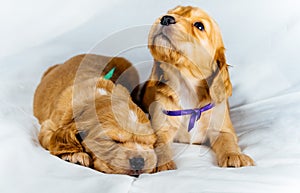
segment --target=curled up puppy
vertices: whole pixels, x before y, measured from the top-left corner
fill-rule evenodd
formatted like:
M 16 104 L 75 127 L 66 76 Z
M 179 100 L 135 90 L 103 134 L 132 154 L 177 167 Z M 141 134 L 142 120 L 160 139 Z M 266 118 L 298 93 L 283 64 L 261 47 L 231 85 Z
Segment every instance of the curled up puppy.
M 39 140 L 42 146 L 52 154 L 57 156 L 64 160 L 74 163 L 93 168 L 101 172 L 110 173 L 134 175 L 138 175 L 142 173 L 151 173 L 156 171 L 157 158 L 154 149 L 156 138 L 155 134 L 151 127 L 150 122 L 144 113 L 136 104 L 132 102 L 128 89 L 132 89 L 139 81 L 135 70 L 128 61 L 123 58 L 113 58 L 96 55 L 80 55 L 72 58 L 62 64 L 56 65 L 48 69 L 44 74 L 34 96 L 34 114 L 41 125 L 41 129 L 39 135 Z M 110 80 L 105 79 L 104 75 L 114 71 Z M 114 83 L 120 80 L 123 85 Z

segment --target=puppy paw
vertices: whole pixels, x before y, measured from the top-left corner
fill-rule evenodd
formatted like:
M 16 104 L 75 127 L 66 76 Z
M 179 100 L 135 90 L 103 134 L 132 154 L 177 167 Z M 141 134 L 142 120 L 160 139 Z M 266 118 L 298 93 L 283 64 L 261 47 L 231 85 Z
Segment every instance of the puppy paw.
M 170 161 L 166 163 L 161 165 L 157 166 L 157 172 L 169 170 L 173 170 L 177 169 L 176 165 L 174 161 Z
M 62 159 L 69 162 L 77 164 L 88 167 L 90 167 L 92 163 L 92 159 L 91 158 L 88 154 L 83 152 L 78 152 L 80 153 L 70 153 L 64 154 L 61 156 L 61 160 Z
M 218 165 L 221 167 L 233 167 L 237 168 L 238 167 L 249 166 L 253 166 L 255 165 L 253 159 L 248 156 L 244 154 L 238 153 L 225 153 L 225 154 L 219 157 L 218 161 Z

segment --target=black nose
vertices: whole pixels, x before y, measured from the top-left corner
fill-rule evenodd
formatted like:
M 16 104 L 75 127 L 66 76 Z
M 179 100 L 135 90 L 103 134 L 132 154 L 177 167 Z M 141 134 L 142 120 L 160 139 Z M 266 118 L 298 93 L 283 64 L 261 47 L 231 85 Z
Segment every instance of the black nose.
M 176 22 L 174 17 L 172 16 L 166 15 L 162 17 L 161 20 L 160 24 L 163 25 L 167 26 L 171 24 L 175 24 Z
M 142 170 L 144 166 L 144 158 L 138 157 L 133 158 L 129 159 L 130 165 L 132 170 L 137 171 Z

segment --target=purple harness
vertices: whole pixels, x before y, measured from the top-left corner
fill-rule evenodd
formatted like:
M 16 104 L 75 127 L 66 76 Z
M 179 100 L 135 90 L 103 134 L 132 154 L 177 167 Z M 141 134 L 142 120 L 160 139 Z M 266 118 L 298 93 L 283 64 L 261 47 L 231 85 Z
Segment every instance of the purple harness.
M 191 109 L 179 110 L 171 111 L 167 110 L 163 110 L 163 113 L 169 116 L 178 116 L 191 115 L 191 116 L 188 127 L 188 132 L 190 132 L 193 128 L 195 124 L 195 122 L 199 120 L 201 116 L 201 113 L 209 110 L 214 107 L 214 104 L 210 103 L 209 104 L 200 108 Z

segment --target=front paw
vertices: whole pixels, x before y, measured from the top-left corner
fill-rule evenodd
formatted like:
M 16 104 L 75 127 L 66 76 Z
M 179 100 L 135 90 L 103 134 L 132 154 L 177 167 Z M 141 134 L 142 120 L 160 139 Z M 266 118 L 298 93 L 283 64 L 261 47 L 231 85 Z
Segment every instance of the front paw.
M 164 164 L 160 165 L 157 166 L 157 172 L 169 170 L 173 170 L 177 169 L 176 165 L 174 161 L 170 161 Z
M 92 160 L 90 156 L 86 153 L 82 152 L 77 152 L 79 153 L 67 153 L 60 156 L 61 158 L 62 159 L 69 162 L 77 164 L 84 166 L 89 167 L 92 165 Z
M 233 167 L 237 168 L 238 167 L 249 166 L 253 166 L 255 165 L 253 159 L 248 156 L 244 154 L 240 153 L 236 153 L 230 152 L 232 153 L 226 153 L 222 155 L 218 158 L 218 165 L 221 167 Z

